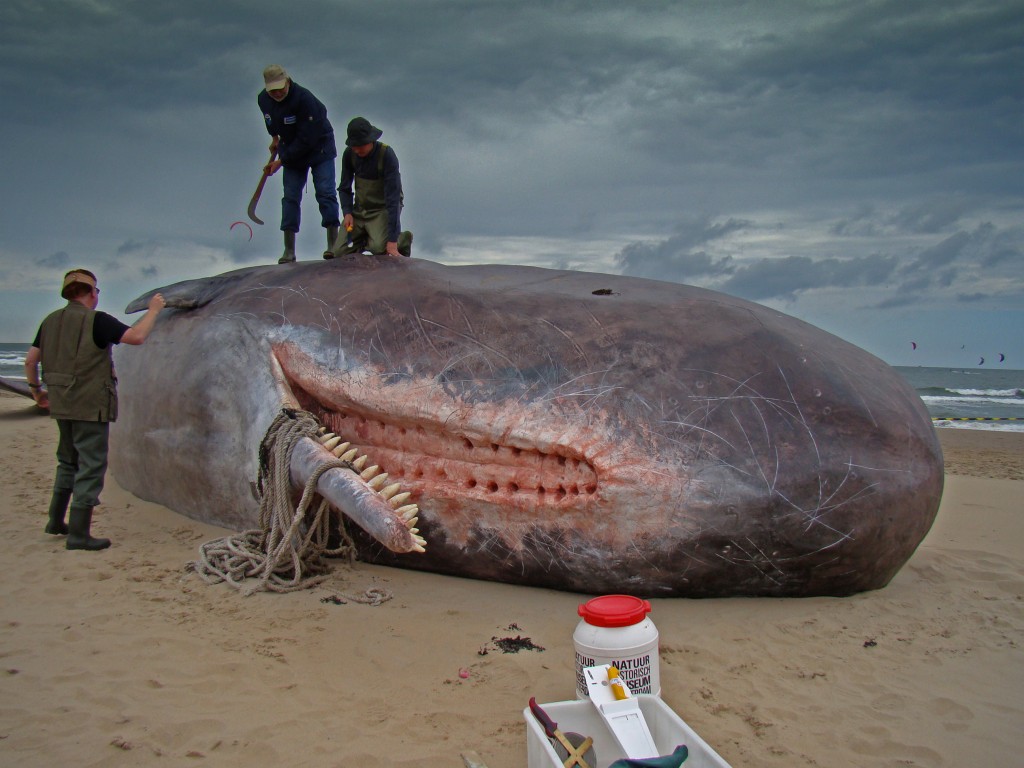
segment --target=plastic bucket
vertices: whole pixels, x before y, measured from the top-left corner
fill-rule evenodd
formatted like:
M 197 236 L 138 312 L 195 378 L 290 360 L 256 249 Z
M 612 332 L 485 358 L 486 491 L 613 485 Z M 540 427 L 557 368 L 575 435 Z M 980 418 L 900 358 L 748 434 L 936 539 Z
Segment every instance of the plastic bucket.
M 587 699 L 588 695 L 583 669 L 597 665 L 612 664 L 618 668 L 621 677 L 633 694 L 645 693 L 660 696 L 659 643 L 658 630 L 648 616 L 652 606 L 647 600 L 625 595 L 607 595 L 594 598 L 578 607 L 578 613 L 582 618 L 574 632 L 576 687 L 576 699 Z

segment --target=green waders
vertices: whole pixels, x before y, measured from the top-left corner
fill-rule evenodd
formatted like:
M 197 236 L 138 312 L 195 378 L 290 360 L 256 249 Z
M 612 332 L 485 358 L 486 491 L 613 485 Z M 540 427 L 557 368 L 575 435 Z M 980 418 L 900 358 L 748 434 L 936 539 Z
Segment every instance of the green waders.
M 367 250 L 376 255 L 386 253 L 388 238 L 388 213 L 386 208 L 385 187 L 383 178 L 367 179 L 356 176 L 354 184 L 353 229 L 347 242 L 338 244 L 331 252 L 335 255 L 340 256 Z M 412 232 L 404 231 L 399 234 L 397 242 L 399 252 L 407 257 L 411 254 Z
M 109 422 L 91 422 L 57 418 L 59 438 L 57 454 L 58 464 L 50 510 L 50 521 L 46 529 L 47 533 L 60 533 L 49 529 L 58 523 L 62 525 L 68 497 L 73 493 L 69 519 L 66 529 L 67 534 L 66 549 L 100 550 L 110 546 L 109 539 L 93 538 L 90 532 L 93 509 L 99 502 L 99 496 L 104 484 L 108 452 Z

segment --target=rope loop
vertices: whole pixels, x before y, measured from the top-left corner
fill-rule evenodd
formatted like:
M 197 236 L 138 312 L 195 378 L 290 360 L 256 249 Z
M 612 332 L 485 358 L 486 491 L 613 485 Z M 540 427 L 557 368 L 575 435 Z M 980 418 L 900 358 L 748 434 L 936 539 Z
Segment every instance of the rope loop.
M 299 504 L 293 508 L 290 478 L 290 458 L 296 444 L 304 437 L 317 439 L 320 423 L 311 413 L 284 407 L 270 425 L 259 447 L 259 468 L 256 485 L 260 501 L 258 528 L 205 543 L 200 547 L 198 560 L 188 564 L 206 583 L 228 582 L 246 596 L 261 591 L 290 592 L 312 587 L 322 582 L 330 575 L 331 567 L 326 557 L 346 557 L 350 565 L 355 562 L 355 547 L 341 517 L 340 531 L 342 541 L 337 548 L 329 549 L 330 521 L 330 505 L 321 497 L 311 518 L 309 512 L 317 497 L 316 486 L 321 475 L 332 468 L 345 468 L 355 471 L 350 461 L 325 461 L 312 474 L 305 486 Z

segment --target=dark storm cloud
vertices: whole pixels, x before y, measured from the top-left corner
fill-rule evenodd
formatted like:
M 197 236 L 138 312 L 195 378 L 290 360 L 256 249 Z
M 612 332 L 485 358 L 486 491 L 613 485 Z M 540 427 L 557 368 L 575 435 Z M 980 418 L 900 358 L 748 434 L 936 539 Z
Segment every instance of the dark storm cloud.
M 996 277 L 1000 276 L 1000 268 L 1021 255 L 1024 244 L 1024 232 L 1020 228 L 1000 230 L 987 221 L 971 231 L 959 231 L 943 239 L 934 245 L 921 250 L 898 271 L 905 280 L 900 289 L 906 291 L 920 291 L 933 284 L 949 287 L 964 270 L 969 270 L 968 278 L 984 275 Z M 939 269 L 948 266 L 952 268 L 945 270 Z
M 975 303 L 984 301 L 989 298 L 989 294 L 979 293 L 972 293 L 968 294 L 958 294 L 956 299 L 960 302 L 965 303 Z
M 890 218 L 891 224 L 904 231 L 933 234 L 940 232 L 956 224 L 966 213 L 970 212 L 971 206 L 967 201 L 961 198 L 947 197 L 949 198 L 932 198 L 920 201 L 903 208 Z
M 679 223 L 676 234 L 664 241 L 652 243 L 631 243 L 616 255 L 615 262 L 623 274 L 680 282 L 685 282 L 697 277 L 714 277 L 731 273 L 734 269 L 730 255 L 715 259 L 705 251 L 695 249 L 747 228 L 751 223 L 733 219 L 722 222 L 713 222 L 708 216 L 691 221 Z
M 57 269 L 61 269 L 67 267 L 70 263 L 70 257 L 65 251 L 60 251 L 34 259 L 34 263 L 42 267 Z
M 147 253 L 151 251 L 153 247 L 153 243 L 147 243 L 135 240 L 129 240 L 119 245 L 116 250 L 117 256 L 129 256 Z
M 828 292 L 830 309 L 940 304 L 978 292 L 1007 301 L 1021 295 L 1024 94 L 1019 84 L 1024 5 L 1003 0 L 894 0 L 665 2 L 424 0 L 366 3 L 326 0 L 146 3 L 123 0 L 8 0 L 0 5 L 0 83 L 7 98 L 0 134 L 6 162 L 0 205 L 6 214 L 0 266 L 31 264 L 42 273 L 62 267 L 47 256 L 73 247 L 76 263 L 107 263 L 140 280 L 177 280 L 278 258 L 280 180 L 270 180 L 259 210 L 268 223 L 250 240 L 228 227 L 243 214 L 267 156 L 267 141 L 255 102 L 264 65 L 279 62 L 326 103 L 337 133 L 357 113 L 371 118 L 398 152 L 407 193 L 403 222 L 416 232 L 417 255 L 443 260 L 485 242 L 490 260 L 523 261 L 542 250 L 547 265 L 578 264 L 577 252 L 599 253 L 604 269 L 701 284 L 758 300 L 796 302 Z M 308 194 L 299 247 L 319 257 L 323 235 Z
M 726 211 L 839 196 L 858 201 L 885 196 L 874 180 L 888 176 L 892 195 L 902 193 L 922 169 L 963 186 L 982 182 L 971 170 L 998 157 L 1021 136 L 1012 66 L 1024 25 L 1003 3 L 840 2 L 831 4 L 726 2 L 705 6 L 660 3 L 482 2 L 451 0 L 382 3 L 302 2 L 289 14 L 297 23 L 281 24 L 279 4 L 267 2 L 176 3 L 70 2 L 43 4 L 14 0 L 4 5 L 0 75 L 8 93 L 19 93 L 13 117 L 27 125 L 63 120 L 83 128 L 126 116 L 141 130 L 166 135 L 168 156 L 178 150 L 172 130 L 215 141 L 206 151 L 220 151 L 227 135 L 252 136 L 259 70 L 271 60 L 280 61 L 325 100 L 339 130 L 351 114 L 369 114 L 391 136 L 402 135 L 401 157 L 432 173 L 426 185 L 442 194 L 418 200 L 433 241 L 460 227 L 514 234 L 512 210 L 531 219 L 534 234 L 600 231 L 603 209 L 665 218 L 669 201 Z M 1003 186 L 1020 167 L 992 165 L 983 183 Z M 373 32 L 382 49 L 366 63 L 352 48 Z M 907 225 L 934 226 L 950 216 L 931 207 Z M 233 105 L 251 122 L 215 126 L 226 106 Z M 191 146 L 191 161 L 204 163 L 204 147 Z M 617 191 L 633 189 L 631 202 Z
M 809 290 L 834 287 L 848 288 L 880 285 L 890 278 L 897 261 L 891 256 L 871 255 L 847 259 L 829 258 L 817 260 L 802 256 L 796 256 L 777 259 L 762 259 L 736 270 L 732 276 L 717 287 L 728 293 L 753 300 L 776 299 L 792 300 L 799 294 Z
M 946 238 L 934 246 L 924 249 L 915 259 L 913 263 L 903 270 L 904 274 L 925 270 L 930 272 L 940 266 L 947 265 L 961 256 L 973 239 L 969 233 L 961 231 Z
M 680 226 L 679 233 L 663 241 L 630 243 L 617 254 L 616 263 L 624 274 L 681 282 L 691 282 L 757 301 L 771 300 L 792 301 L 805 292 L 823 289 L 848 289 L 889 286 L 898 294 L 870 304 L 874 308 L 902 307 L 926 298 L 933 289 L 947 289 L 982 278 L 1011 280 L 999 271 L 1023 253 L 1024 233 L 1020 228 L 1000 230 L 990 223 L 979 224 L 973 231 L 958 231 L 929 245 L 913 247 L 906 254 L 877 253 L 844 257 L 795 255 L 767 258 L 745 258 L 728 253 L 730 249 L 739 253 L 741 245 L 728 242 L 730 234 L 758 234 L 758 227 L 751 222 L 732 219 L 717 223 L 704 219 Z M 1020 285 L 1019 279 L 1007 283 L 1009 291 Z M 845 219 L 845 227 L 854 219 Z

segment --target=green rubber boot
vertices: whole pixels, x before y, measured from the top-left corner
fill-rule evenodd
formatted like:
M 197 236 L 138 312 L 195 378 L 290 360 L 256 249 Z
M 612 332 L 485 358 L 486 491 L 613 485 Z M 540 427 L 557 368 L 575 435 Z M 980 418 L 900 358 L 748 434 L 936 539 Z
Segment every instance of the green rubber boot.
M 71 490 L 54 490 L 50 502 L 48 517 L 48 522 L 45 528 L 45 533 L 53 535 L 66 535 L 68 532 L 68 527 L 65 521 L 65 517 L 72 494 Z
M 334 250 L 336 244 L 339 236 L 340 226 L 329 226 L 327 229 L 327 248 L 323 253 L 323 259 L 333 259 L 335 255 Z
M 90 535 L 91 521 L 94 507 L 80 504 L 71 504 L 69 522 L 68 526 L 69 530 L 65 549 L 72 550 L 84 550 L 95 551 L 107 548 L 111 545 L 110 540 L 105 538 L 94 538 Z
M 296 261 L 295 247 L 296 233 L 289 231 L 284 231 L 284 252 L 278 262 L 279 264 L 292 263 Z
M 400 254 L 407 257 L 411 257 L 411 250 L 413 238 L 413 233 L 410 231 L 402 231 L 399 235 L 397 242 L 397 248 Z

